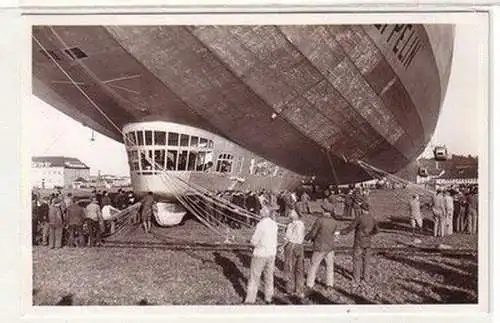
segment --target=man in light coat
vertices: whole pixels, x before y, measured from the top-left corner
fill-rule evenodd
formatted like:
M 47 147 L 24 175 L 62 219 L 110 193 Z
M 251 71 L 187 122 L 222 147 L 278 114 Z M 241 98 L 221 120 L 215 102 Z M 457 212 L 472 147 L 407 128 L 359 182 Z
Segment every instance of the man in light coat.
M 250 267 L 250 277 L 248 281 L 247 294 L 244 303 L 251 304 L 255 304 L 259 284 L 262 273 L 264 274 L 264 289 L 265 303 L 271 304 L 274 292 L 274 277 L 275 259 L 277 251 L 277 239 L 278 225 L 274 220 L 271 211 L 267 208 L 263 208 L 260 213 L 262 218 L 257 225 L 254 233 L 250 241 L 254 249 Z
M 445 235 L 449 235 L 453 234 L 453 223 L 454 205 L 454 201 L 450 191 L 448 189 L 445 193 L 444 199 L 445 213 L 445 225 L 444 232 L 445 230 Z
M 90 235 L 89 240 L 90 238 L 89 244 L 92 246 L 101 246 L 101 235 L 103 231 L 104 226 L 104 222 L 99 204 L 97 198 L 93 197 L 90 204 L 87 205 L 86 210 L 86 217 L 90 220 L 89 225 L 90 223 Z
M 409 203 L 410 219 L 410 223 L 414 234 L 415 232 L 415 228 L 417 227 L 421 234 L 423 227 L 423 221 L 420 208 L 420 201 L 418 195 L 414 194 L 416 195 L 413 195 Z
M 444 198 L 442 194 L 440 189 L 437 189 L 432 201 L 432 209 L 434 220 L 434 228 L 433 232 L 435 237 L 440 236 L 444 236 L 444 221 L 445 215 Z

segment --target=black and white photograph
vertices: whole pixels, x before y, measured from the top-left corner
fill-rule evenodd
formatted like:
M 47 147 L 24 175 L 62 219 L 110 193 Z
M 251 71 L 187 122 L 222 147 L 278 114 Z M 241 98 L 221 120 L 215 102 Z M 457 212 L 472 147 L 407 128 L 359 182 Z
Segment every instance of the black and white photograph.
M 410 19 L 400 15 L 374 17 L 361 14 L 339 18 L 291 16 L 287 19 L 254 15 L 247 19 L 222 19 L 200 15 L 187 20 L 167 16 L 163 19 L 133 21 L 99 19 L 84 23 L 80 19 L 51 22 L 40 15 L 28 28 L 30 60 L 26 65 L 29 99 L 23 106 L 23 124 L 29 165 L 24 189 L 31 195 L 30 213 L 25 214 L 30 243 L 31 305 L 36 308 L 51 306 L 118 306 L 229 305 L 257 311 L 262 307 L 389 305 L 478 305 L 487 292 L 488 208 L 488 14 L 476 13 L 443 18 L 422 14 Z

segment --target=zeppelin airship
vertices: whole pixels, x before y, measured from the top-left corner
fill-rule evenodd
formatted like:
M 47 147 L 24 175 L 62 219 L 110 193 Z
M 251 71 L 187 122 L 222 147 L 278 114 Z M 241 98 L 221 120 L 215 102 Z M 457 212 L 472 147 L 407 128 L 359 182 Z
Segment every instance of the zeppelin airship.
M 445 24 L 367 24 L 363 25 L 293 25 L 85 26 L 34 26 L 32 32 L 32 89 L 34 95 L 92 129 L 125 144 L 128 155 L 132 184 L 137 192 L 152 191 L 168 199 L 173 188 L 166 188 L 160 177 L 161 172 L 176 174 L 188 181 L 215 191 L 230 188 L 245 190 L 265 189 L 282 190 L 292 187 L 308 176 L 332 184 L 354 183 L 369 179 L 370 175 L 354 161 L 361 161 L 391 173 L 400 170 L 423 152 L 434 131 L 449 80 L 454 40 L 454 26 Z

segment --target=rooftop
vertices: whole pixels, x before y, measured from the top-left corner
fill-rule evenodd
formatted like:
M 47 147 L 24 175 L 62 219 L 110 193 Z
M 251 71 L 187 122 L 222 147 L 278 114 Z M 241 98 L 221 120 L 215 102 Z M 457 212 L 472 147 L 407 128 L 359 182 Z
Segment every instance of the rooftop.
M 61 156 L 32 156 L 32 167 L 62 167 L 70 169 L 90 169 L 89 167 L 78 159 L 77 158 Z

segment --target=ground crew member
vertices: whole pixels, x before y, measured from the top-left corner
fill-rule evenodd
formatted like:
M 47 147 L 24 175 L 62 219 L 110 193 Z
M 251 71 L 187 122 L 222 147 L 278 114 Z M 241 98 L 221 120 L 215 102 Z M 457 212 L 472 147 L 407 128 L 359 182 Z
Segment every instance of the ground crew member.
M 326 280 L 328 288 L 334 286 L 334 257 L 335 255 L 333 250 L 335 245 L 334 234 L 337 228 L 337 223 L 334 219 L 335 213 L 333 212 L 330 217 L 318 212 L 313 213 L 317 218 L 312 227 L 305 237 L 305 240 L 313 241 L 313 253 L 311 259 L 311 264 L 308 272 L 306 284 L 308 288 L 313 288 L 315 281 L 318 269 L 322 261 L 325 260 L 326 266 Z
M 289 294 L 295 293 L 299 298 L 304 298 L 304 248 L 303 243 L 305 235 L 305 227 L 303 222 L 300 218 L 300 214 L 293 209 L 290 213 L 290 217 L 292 222 L 288 224 L 286 229 L 284 250 L 285 256 L 285 268 L 284 272 L 287 282 L 287 290 Z
M 275 259 L 277 251 L 277 236 L 278 226 L 274 219 L 273 212 L 268 208 L 262 208 L 260 214 L 262 218 L 257 225 L 254 233 L 250 241 L 254 248 L 253 254 L 250 266 L 250 277 L 248 281 L 247 294 L 244 303 L 251 304 L 255 303 L 261 275 L 264 274 L 264 292 L 265 302 L 269 304 L 272 303 L 272 299 L 274 292 L 274 277 Z
M 369 205 L 363 201 L 360 206 L 360 213 L 350 225 L 336 234 L 346 234 L 354 230 L 355 230 L 353 248 L 353 270 L 354 282 L 353 286 L 355 289 L 366 282 L 368 265 L 370 257 L 370 252 L 372 241 L 372 236 L 378 233 L 379 229 L 376 221 L 369 212 Z
M 412 229 L 413 233 L 415 233 L 415 229 L 417 226 L 421 234 L 423 227 L 423 221 L 420 208 L 420 201 L 418 195 L 413 195 L 409 203 L 410 218 L 410 222 Z

